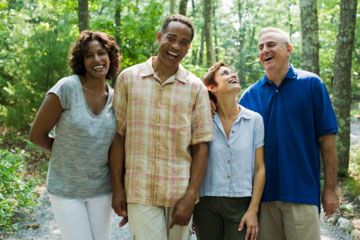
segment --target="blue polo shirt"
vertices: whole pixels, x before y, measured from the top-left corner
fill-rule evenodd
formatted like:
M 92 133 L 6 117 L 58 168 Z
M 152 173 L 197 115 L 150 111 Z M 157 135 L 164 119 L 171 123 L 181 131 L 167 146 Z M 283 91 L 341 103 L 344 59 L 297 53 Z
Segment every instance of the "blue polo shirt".
M 325 85 L 318 76 L 312 73 L 297 69 L 290 65 L 287 75 L 279 87 L 274 84 L 265 76 L 254 84 L 245 92 L 240 100 L 241 105 L 261 114 L 264 120 L 265 132 L 265 146 L 266 180 L 262 202 L 279 201 L 320 206 L 320 152 L 319 137 L 329 134 L 334 134 L 338 132 L 336 118 Z

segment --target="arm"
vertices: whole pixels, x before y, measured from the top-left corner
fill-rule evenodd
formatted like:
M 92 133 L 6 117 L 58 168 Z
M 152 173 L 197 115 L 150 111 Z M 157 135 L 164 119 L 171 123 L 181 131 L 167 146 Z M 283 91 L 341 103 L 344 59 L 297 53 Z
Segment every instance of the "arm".
M 264 151 L 264 146 L 255 149 L 255 161 L 254 180 L 253 191 L 251 201 L 246 213 L 244 215 L 240 222 L 239 227 L 240 232 L 243 228 L 245 223 L 247 226 L 247 230 L 246 234 L 245 239 L 250 239 L 254 240 L 257 239 L 259 228 L 258 223 L 257 216 L 262 195 L 265 183 L 265 172 Z
M 126 224 L 127 220 L 127 215 L 126 196 L 124 186 L 125 161 L 125 137 L 120 135 L 117 132 L 110 147 L 110 153 L 109 160 L 113 191 L 112 202 L 112 206 L 116 214 L 124 218 L 119 225 L 120 227 L 125 224 Z
M 190 176 L 189 185 L 185 194 L 183 198 L 178 201 L 175 206 L 172 215 L 172 220 L 170 224 L 170 228 L 174 226 L 175 224 L 185 226 L 183 225 L 187 225 L 191 217 L 198 195 L 202 180 L 204 176 L 206 168 L 208 155 L 208 142 L 204 142 L 192 145 L 192 160 L 190 172 Z
M 327 216 L 333 214 L 339 206 L 339 197 L 337 191 L 337 155 L 334 135 L 326 135 L 319 138 L 320 145 L 321 149 L 321 153 L 323 161 L 324 171 L 324 186 L 322 194 L 322 202 L 326 217 Z
M 31 142 L 48 151 L 51 152 L 52 147 L 54 139 L 48 136 L 49 132 L 53 129 L 63 111 L 59 98 L 55 94 L 49 93 L 45 98 L 36 115 L 30 130 L 29 138 Z

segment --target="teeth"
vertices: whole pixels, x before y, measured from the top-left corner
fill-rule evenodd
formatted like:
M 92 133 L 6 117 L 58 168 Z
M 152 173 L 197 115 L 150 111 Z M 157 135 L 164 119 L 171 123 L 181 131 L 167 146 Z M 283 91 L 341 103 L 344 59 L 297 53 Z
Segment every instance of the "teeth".
M 95 70 L 102 70 L 104 66 L 103 65 L 99 65 L 92 68 Z
M 174 57 L 174 58 L 178 56 L 178 54 L 170 51 L 168 51 L 168 54 L 173 57 Z

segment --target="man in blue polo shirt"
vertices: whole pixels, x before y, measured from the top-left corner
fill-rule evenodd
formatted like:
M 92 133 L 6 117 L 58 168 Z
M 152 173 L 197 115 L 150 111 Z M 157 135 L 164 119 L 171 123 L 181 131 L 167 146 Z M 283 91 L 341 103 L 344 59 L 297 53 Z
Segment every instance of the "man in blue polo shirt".
M 263 118 L 265 127 L 265 146 L 266 182 L 261 206 L 260 221 L 260 239 L 320 240 L 319 214 L 320 208 L 320 194 L 322 201 L 323 207 L 326 215 L 330 215 L 338 208 L 339 202 L 336 186 L 337 166 L 337 157 L 334 136 L 338 131 L 336 119 L 326 87 L 319 77 L 315 74 L 294 68 L 289 62 L 292 49 L 288 33 L 276 28 L 265 28 L 260 31 L 258 44 L 259 60 L 265 71 L 265 75 L 245 92 L 240 101 L 242 105 L 261 114 Z M 320 152 L 322 156 L 324 168 L 324 186 L 321 194 L 320 192 Z

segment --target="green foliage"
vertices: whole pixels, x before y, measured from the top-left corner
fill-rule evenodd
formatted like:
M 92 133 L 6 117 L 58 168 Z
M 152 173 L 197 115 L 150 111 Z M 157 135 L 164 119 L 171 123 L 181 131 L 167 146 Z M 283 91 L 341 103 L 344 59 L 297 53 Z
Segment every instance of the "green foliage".
M 122 63 L 122 67 L 127 67 L 145 60 L 156 53 L 157 49 L 156 34 L 160 29 L 163 18 L 163 7 L 160 1 L 150 0 L 152 1 L 144 1 L 136 3 L 138 1 L 130 1 L 124 4 L 120 35 L 122 44 L 121 45 L 121 51 L 123 56 Z
M 342 190 L 345 196 L 351 196 L 351 198 L 355 199 L 360 196 L 360 184 L 359 180 L 354 179 L 356 178 L 350 177 L 346 177 L 348 178 L 345 178 L 342 184 Z
M 36 6 L 30 5 L 16 12 L 10 11 L 9 14 L 1 16 L 6 19 L 8 24 L 4 25 L 0 25 L 0 32 L 1 29 L 10 34 L 13 38 L 5 39 L 2 44 L 6 47 L 0 51 L 0 60 L 4 63 L 0 68 L 0 104 L 2 105 L 0 109 L 0 115 L 2 120 L 1 124 L 14 127 L 18 129 L 25 129 L 29 127 L 34 115 L 42 100 L 46 91 L 58 80 L 62 77 L 69 74 L 67 66 L 67 55 L 70 44 L 75 38 L 74 28 L 69 27 L 73 19 L 71 15 L 59 12 L 53 5 L 40 1 Z
M 349 171 L 349 175 L 355 178 L 359 183 L 360 185 L 360 145 L 356 145 L 351 148 L 350 154 Z M 359 189 L 360 192 L 360 186 L 358 189 Z
M 32 207 L 36 205 L 36 195 L 35 188 L 37 181 L 33 178 L 25 176 L 26 168 L 24 160 L 25 156 L 25 152 L 18 149 L 12 150 L 0 149 L 0 189 L 0 228 L 8 231 L 13 229 L 14 227 L 13 223 L 16 222 L 16 217 L 17 215 L 29 212 Z

